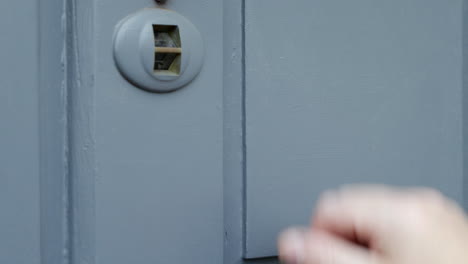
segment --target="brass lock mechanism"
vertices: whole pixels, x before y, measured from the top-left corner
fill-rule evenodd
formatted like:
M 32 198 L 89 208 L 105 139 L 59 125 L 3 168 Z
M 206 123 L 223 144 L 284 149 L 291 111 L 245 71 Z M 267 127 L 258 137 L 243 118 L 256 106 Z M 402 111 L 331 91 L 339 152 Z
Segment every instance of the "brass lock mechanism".
M 154 66 L 154 73 L 157 75 L 173 75 L 177 76 L 180 74 L 181 58 L 182 55 L 181 40 L 178 26 L 172 25 L 153 25 L 154 41 L 155 45 Z

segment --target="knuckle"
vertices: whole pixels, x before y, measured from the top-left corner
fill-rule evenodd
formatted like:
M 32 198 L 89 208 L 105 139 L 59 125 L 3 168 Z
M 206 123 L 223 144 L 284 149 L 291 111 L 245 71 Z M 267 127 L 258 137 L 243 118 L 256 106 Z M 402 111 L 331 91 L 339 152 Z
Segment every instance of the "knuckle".
M 445 198 L 443 194 L 439 191 L 435 189 L 429 188 L 422 188 L 415 192 L 415 193 L 418 197 L 418 198 L 424 202 L 442 202 Z
M 412 231 L 419 232 L 417 231 L 425 232 L 428 227 L 434 219 L 438 218 L 444 210 L 445 199 L 443 195 L 439 192 L 431 189 L 424 189 L 412 193 L 405 199 L 404 208 L 405 217 L 408 221 L 408 228 L 412 228 Z

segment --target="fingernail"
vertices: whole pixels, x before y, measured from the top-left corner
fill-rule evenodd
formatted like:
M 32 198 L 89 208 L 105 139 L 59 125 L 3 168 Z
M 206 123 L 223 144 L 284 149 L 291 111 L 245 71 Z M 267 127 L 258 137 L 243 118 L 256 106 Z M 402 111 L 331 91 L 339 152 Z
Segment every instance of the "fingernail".
M 282 237 L 282 241 L 281 243 L 282 247 L 281 251 L 282 253 L 281 259 L 288 264 L 299 264 L 303 263 L 304 255 L 304 233 L 299 230 L 291 229 L 284 233 Z
M 328 191 L 324 193 L 323 193 L 319 202 L 317 206 L 317 209 L 323 213 L 324 212 L 333 212 L 338 205 L 338 196 L 337 192 L 333 191 Z

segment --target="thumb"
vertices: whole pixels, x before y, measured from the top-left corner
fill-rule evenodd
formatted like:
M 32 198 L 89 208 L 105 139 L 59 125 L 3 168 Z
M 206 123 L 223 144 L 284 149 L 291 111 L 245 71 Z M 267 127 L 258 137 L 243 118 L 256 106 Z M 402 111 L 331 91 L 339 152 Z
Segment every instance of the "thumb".
M 293 229 L 289 229 L 280 236 L 279 243 L 279 254 L 282 261 L 289 264 L 379 264 L 376 255 L 368 249 L 336 236 L 319 230 Z

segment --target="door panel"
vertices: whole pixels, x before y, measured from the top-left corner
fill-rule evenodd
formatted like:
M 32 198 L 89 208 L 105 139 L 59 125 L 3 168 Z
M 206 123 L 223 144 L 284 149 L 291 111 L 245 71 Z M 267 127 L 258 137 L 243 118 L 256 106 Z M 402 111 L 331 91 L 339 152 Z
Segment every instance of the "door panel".
M 166 94 L 149 93 L 137 88 L 125 80 L 115 67 L 111 49 L 114 28 L 123 17 L 146 7 L 155 7 L 154 1 L 122 1 L 100 0 L 95 7 L 95 48 L 95 73 L 94 86 L 86 89 L 91 89 L 92 115 L 95 168 L 89 168 L 95 175 L 95 256 L 99 263 L 208 263 L 217 264 L 222 263 L 223 235 L 223 195 L 222 100 L 222 2 L 217 0 L 204 1 L 203 5 L 190 1 L 170 1 L 164 6 L 185 16 L 199 29 L 203 37 L 206 52 L 202 71 L 192 83 L 178 91 Z
M 38 106 L 39 57 L 38 48 L 39 44 L 38 31 L 30 25 L 36 25 L 38 21 L 38 6 L 35 0 L 27 0 L 23 2 L 0 2 L 0 9 L 3 13 L 0 17 L 0 34 L 2 42 L 0 52 L 0 192 L 0 263 L 37 264 L 41 262 L 40 245 L 40 201 L 39 147 Z
M 246 1 L 246 180 L 246 257 L 251 258 L 275 255 L 276 236 L 280 229 L 290 224 L 307 224 L 314 202 L 322 190 L 345 183 L 378 182 L 402 185 L 424 185 L 436 187 L 460 202 L 463 194 L 462 184 L 462 1 L 424 0 L 373 1 L 369 0 L 350 1 L 302 0 L 287 4 L 279 0 Z
M 383 182 L 402 185 L 427 185 L 437 187 L 459 202 L 463 196 L 462 143 L 463 74 L 463 31 L 462 0 L 331 1 L 323 0 L 310 1 L 248 0 L 167 1 L 163 7 L 184 15 L 199 29 L 203 37 L 205 50 L 204 66 L 197 78 L 183 89 L 167 94 L 148 93 L 133 86 L 118 73 L 112 53 L 114 28 L 124 17 L 143 8 L 158 6 L 154 0 L 29 0 L 0 3 L 0 29 L 2 44 L 0 51 L 0 206 L 0 263 L 51 264 L 78 263 L 100 264 L 155 263 L 224 263 L 275 264 L 275 248 L 276 234 L 286 225 L 307 224 L 315 201 L 322 189 L 362 181 Z

